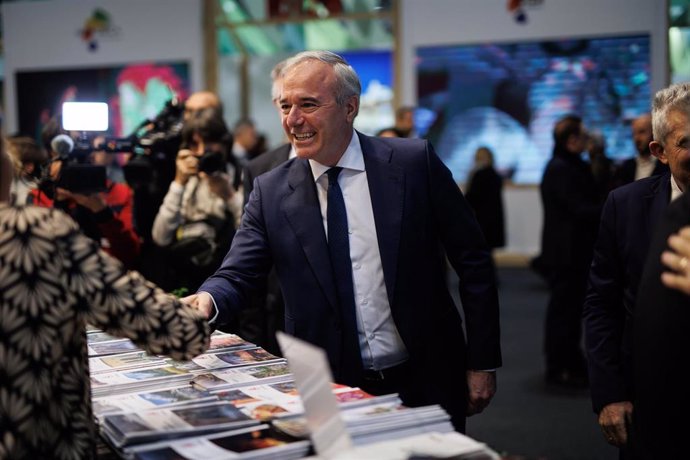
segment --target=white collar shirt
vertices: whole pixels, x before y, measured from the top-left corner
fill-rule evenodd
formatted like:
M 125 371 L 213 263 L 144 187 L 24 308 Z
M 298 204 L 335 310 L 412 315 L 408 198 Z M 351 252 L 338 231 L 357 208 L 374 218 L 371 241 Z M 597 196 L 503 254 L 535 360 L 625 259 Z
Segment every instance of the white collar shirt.
M 400 364 L 408 359 L 408 354 L 393 320 L 385 283 L 365 165 L 359 138 L 353 130 L 352 140 L 336 166 L 343 167 L 338 179 L 343 195 L 347 214 L 350 249 L 359 340 L 364 369 L 382 370 Z M 310 159 L 309 162 L 317 191 L 325 234 L 327 235 L 327 201 L 328 179 L 326 172 L 330 168 Z
M 677 198 L 682 195 L 683 192 L 678 185 L 672 174 L 670 179 L 671 183 L 671 197 L 670 201 L 674 201 Z
M 634 179 L 637 180 L 651 176 L 656 166 L 657 158 L 650 154 L 648 157 L 642 157 L 638 155 L 635 159 L 636 164 L 635 177 Z

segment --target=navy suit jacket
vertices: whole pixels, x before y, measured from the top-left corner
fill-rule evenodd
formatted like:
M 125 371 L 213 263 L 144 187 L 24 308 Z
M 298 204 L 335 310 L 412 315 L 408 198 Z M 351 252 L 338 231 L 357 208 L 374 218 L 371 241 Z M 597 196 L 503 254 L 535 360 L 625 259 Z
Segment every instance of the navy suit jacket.
M 266 151 L 250 161 L 245 167 L 243 176 L 244 204 L 246 204 L 253 188 L 254 179 L 260 175 L 278 166 L 288 160 L 291 149 L 291 144 L 287 143 L 267 152 Z
M 497 295 L 489 251 L 471 211 L 448 170 L 425 140 L 373 138 L 357 133 L 360 137 L 387 293 L 394 321 L 410 356 L 410 363 L 423 378 L 428 401 L 442 403 L 447 409 L 465 399 L 466 369 L 493 369 L 501 365 Z M 198 289 L 209 292 L 217 303 L 221 324 L 233 310 L 243 307 L 250 292 L 260 288 L 271 266 L 275 265 L 285 302 L 285 331 L 325 349 L 336 380 L 341 381 L 341 328 L 336 291 L 315 183 L 307 160 L 295 158 L 258 177 L 231 247 L 220 269 Z M 465 315 L 468 342 L 466 346 L 459 313 L 446 286 L 446 255 L 460 278 L 460 294 Z
M 670 173 L 642 179 L 612 191 L 604 206 L 595 250 L 590 272 L 588 290 L 583 310 L 591 392 L 594 410 L 598 413 L 607 404 L 620 401 L 632 401 L 633 397 L 631 362 L 632 318 L 637 293 L 654 227 L 660 220 L 671 196 Z

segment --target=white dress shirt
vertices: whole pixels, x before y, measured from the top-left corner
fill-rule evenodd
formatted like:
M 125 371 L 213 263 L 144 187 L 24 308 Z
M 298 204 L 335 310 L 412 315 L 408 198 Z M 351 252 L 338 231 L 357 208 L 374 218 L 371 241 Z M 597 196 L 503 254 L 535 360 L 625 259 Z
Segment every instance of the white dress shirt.
M 672 174 L 670 179 L 671 185 L 671 197 L 670 201 L 674 201 L 677 198 L 682 195 L 683 192 L 678 185 Z
M 646 157 L 642 157 L 638 155 L 635 159 L 636 163 L 635 178 L 634 176 L 635 181 L 644 178 L 651 176 L 656 166 L 657 158 L 652 155 Z
M 366 171 L 359 138 L 353 131 L 351 142 L 337 165 L 343 168 L 338 179 L 344 198 L 347 215 L 349 239 L 359 340 L 364 369 L 380 370 L 397 365 L 408 359 L 408 354 L 393 320 L 385 283 Z M 313 160 L 309 160 L 317 191 L 325 232 L 327 236 L 327 201 L 328 179 L 326 172 L 330 168 Z

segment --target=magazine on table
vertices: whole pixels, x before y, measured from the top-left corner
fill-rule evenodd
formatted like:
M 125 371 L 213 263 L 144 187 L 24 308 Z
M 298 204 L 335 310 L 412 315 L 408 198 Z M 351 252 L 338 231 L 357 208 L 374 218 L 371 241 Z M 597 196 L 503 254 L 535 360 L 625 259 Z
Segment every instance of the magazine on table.
M 191 360 L 196 364 L 207 369 L 217 369 L 231 367 L 245 366 L 255 364 L 262 362 L 275 362 L 284 361 L 283 359 L 271 354 L 262 348 L 252 348 L 228 351 L 221 351 L 217 353 L 208 353 L 200 355 Z
M 93 331 L 87 331 L 87 343 L 89 344 L 119 340 L 123 340 L 122 338 L 111 335 L 98 329 L 94 329 Z
M 366 417 L 384 413 L 388 413 L 400 410 L 403 406 L 401 401 L 397 394 L 390 394 L 341 403 L 339 405 L 341 415 L 347 425 L 352 425 L 357 423 L 357 421 Z M 275 419 L 272 424 L 275 428 L 291 436 L 302 438 L 309 438 L 309 431 L 305 418 L 301 415 Z
M 89 357 L 96 357 L 130 352 L 135 351 L 141 351 L 130 339 L 116 339 L 107 341 L 88 343 L 87 348 Z
M 192 381 L 193 384 L 201 388 L 211 390 L 232 388 L 238 386 L 280 381 L 292 379 L 287 362 L 283 361 L 271 364 L 253 365 L 237 368 L 229 368 L 203 373 L 196 375 Z
M 133 352 L 89 358 L 89 369 L 92 374 L 96 374 L 121 370 L 137 368 L 158 367 L 166 363 L 166 359 L 150 355 L 142 350 Z
M 150 409 L 174 406 L 188 404 L 196 404 L 200 402 L 218 400 L 218 397 L 187 383 L 186 384 L 134 393 L 119 394 L 95 398 L 92 401 L 94 416 L 100 420 L 106 415 L 118 413 L 137 412 Z
M 237 335 L 218 331 L 214 331 L 211 336 L 210 343 L 207 353 L 213 353 L 219 350 L 239 349 L 246 348 L 254 348 L 258 346 L 253 343 L 249 342 Z
M 103 417 L 103 432 L 116 447 L 162 439 L 167 439 L 198 435 L 237 428 L 250 425 L 259 425 L 256 421 L 250 418 L 231 403 L 224 401 L 217 401 L 171 408 L 154 409 L 132 413 L 107 415 Z
M 289 459 L 304 457 L 308 453 L 310 445 L 308 441 L 299 440 L 276 433 L 266 425 L 213 434 L 202 437 L 192 437 L 181 440 L 162 442 L 128 448 L 126 453 L 136 460 L 203 460 L 227 458 L 256 459 L 265 458 L 276 459 L 274 458 Z
M 183 369 L 179 369 L 172 366 L 162 366 L 152 368 L 128 370 L 91 375 L 90 379 L 91 383 L 92 396 L 96 397 L 119 393 L 142 391 L 149 388 L 156 387 L 169 386 L 176 383 L 185 382 L 189 382 L 194 375 Z

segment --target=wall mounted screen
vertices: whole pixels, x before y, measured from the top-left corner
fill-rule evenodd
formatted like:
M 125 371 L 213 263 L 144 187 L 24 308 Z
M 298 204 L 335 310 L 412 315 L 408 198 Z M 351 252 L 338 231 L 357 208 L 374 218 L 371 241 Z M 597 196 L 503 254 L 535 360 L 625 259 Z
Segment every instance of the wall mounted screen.
M 536 184 L 540 182 L 544 166 L 552 155 L 552 126 L 561 116 L 572 113 L 582 116 L 588 131 L 601 133 L 605 138 L 608 156 L 617 160 L 635 155 L 630 132 L 630 121 L 640 114 L 650 110 L 650 41 L 648 35 L 617 37 L 585 38 L 531 42 L 424 47 L 417 49 L 418 110 L 416 116 L 418 134 L 431 140 L 438 154 L 453 172 L 457 182 L 464 182 L 471 168 L 475 150 L 481 146 L 487 146 L 494 152 L 497 167 L 506 177 L 519 184 Z
M 108 104 L 110 115 L 109 135 L 124 136 L 131 134 L 143 120 L 154 118 L 174 95 L 183 100 L 188 96 L 190 88 L 188 63 L 141 63 L 110 67 L 97 68 L 29 71 L 16 73 L 16 82 L 19 123 L 19 132 L 39 139 L 42 127 L 54 116 L 60 114 L 63 102 L 104 102 Z

